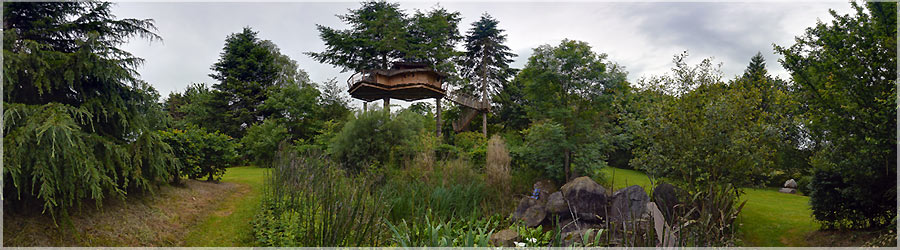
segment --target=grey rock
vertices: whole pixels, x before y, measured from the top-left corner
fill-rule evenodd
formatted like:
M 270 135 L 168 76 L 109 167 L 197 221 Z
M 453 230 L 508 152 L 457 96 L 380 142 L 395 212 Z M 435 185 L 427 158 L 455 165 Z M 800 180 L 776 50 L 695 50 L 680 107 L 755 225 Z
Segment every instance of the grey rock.
M 671 224 L 673 222 L 675 213 L 675 206 L 680 203 L 677 197 L 676 190 L 676 186 L 666 183 L 660 183 L 653 191 L 653 201 L 657 204 L 659 209 L 662 213 L 666 221 Z
M 544 222 L 547 217 L 547 215 L 543 205 L 537 204 L 527 209 L 522 218 L 524 220 L 526 227 L 536 227 Z
M 569 207 L 579 219 L 588 222 L 600 222 L 602 217 L 606 217 L 606 209 L 607 201 L 606 190 L 601 186 L 588 177 L 579 177 L 562 186 L 561 191 L 565 200 L 569 202 Z
M 531 207 L 535 205 L 539 204 L 538 201 L 529 197 L 523 197 L 520 201 L 515 211 L 514 210 L 513 218 L 517 220 L 523 218 L 526 211 Z
M 545 207 L 548 213 L 553 214 L 551 215 L 556 215 L 562 218 L 566 218 L 571 217 L 569 210 L 568 205 L 563 196 L 561 192 L 555 192 L 550 194 Z
M 510 229 L 505 229 L 498 232 L 494 233 L 490 236 L 490 242 L 493 246 L 504 247 L 515 247 L 514 243 L 519 237 L 517 231 Z
M 789 180 L 785 182 L 784 187 L 787 188 L 796 189 L 798 186 L 797 182 L 793 179 L 789 179 Z
M 611 221 L 621 222 L 624 221 L 630 221 L 634 219 L 640 219 L 646 210 L 645 204 L 649 202 L 649 198 L 643 188 L 637 185 L 633 185 L 616 191 L 613 195 L 612 204 L 609 209 L 610 216 L 609 217 Z

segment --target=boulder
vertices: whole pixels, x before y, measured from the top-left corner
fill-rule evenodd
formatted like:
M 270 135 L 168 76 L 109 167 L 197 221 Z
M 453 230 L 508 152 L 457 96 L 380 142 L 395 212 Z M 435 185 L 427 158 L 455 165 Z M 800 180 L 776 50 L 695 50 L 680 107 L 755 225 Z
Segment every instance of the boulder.
M 502 247 L 515 247 L 514 243 L 518 238 L 518 234 L 516 230 L 510 229 L 505 229 L 498 232 L 494 233 L 490 236 L 490 242 L 493 246 Z
M 787 188 L 796 189 L 798 186 L 797 182 L 793 179 L 789 179 L 789 180 L 785 182 L 784 187 Z
M 609 219 L 616 222 L 629 221 L 640 218 L 646 210 L 645 204 L 649 202 L 649 198 L 643 188 L 637 185 L 633 185 L 616 191 L 613 195 L 611 207 L 609 209 L 610 214 Z
M 533 192 L 537 190 L 537 200 L 543 204 L 547 202 L 546 201 L 551 193 L 556 192 L 554 185 L 548 180 L 543 180 L 541 181 L 537 181 L 533 186 Z
M 569 206 L 572 211 L 581 220 L 589 222 L 600 222 L 602 217 L 606 217 L 606 209 L 607 201 L 606 190 L 601 186 L 588 177 L 579 177 L 562 186 L 561 191 L 564 199 L 569 202 Z
M 791 194 L 795 194 L 797 192 L 796 189 L 792 188 L 781 188 L 779 191 L 779 192 Z
M 536 227 L 544 222 L 547 217 L 547 215 L 543 205 L 537 204 L 529 208 L 528 208 L 521 219 L 525 222 L 525 226 L 530 227 Z
M 520 201 L 515 211 L 514 210 L 513 218 L 517 220 L 522 219 L 526 211 L 531 207 L 535 205 L 539 204 L 538 201 L 529 197 L 523 197 Z
M 562 218 L 567 218 L 571 217 L 569 210 L 568 205 L 563 196 L 561 192 L 555 192 L 550 194 L 545 207 L 549 214 L 556 215 Z
M 653 191 L 653 201 L 657 204 L 659 209 L 662 213 L 666 221 L 671 224 L 673 222 L 675 213 L 675 205 L 680 204 L 677 197 L 676 190 L 675 186 L 667 183 L 660 183 Z

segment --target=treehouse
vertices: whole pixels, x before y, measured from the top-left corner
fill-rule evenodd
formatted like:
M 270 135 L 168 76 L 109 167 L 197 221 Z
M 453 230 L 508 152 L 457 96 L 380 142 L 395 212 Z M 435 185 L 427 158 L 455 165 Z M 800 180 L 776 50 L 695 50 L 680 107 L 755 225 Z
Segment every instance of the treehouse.
M 459 120 L 454 121 L 453 126 L 454 131 L 459 132 L 466 129 L 467 125 L 477 114 L 489 112 L 490 106 L 486 100 L 480 100 L 471 96 L 460 93 L 449 93 L 442 87 L 442 82 L 446 75 L 436 71 L 424 64 L 420 63 L 401 62 L 395 64 L 391 69 L 387 70 L 380 69 L 357 72 L 348 79 L 348 91 L 351 97 L 364 101 L 364 109 L 368 109 L 366 103 L 380 99 L 384 100 L 384 109 L 388 111 L 390 106 L 389 99 L 396 99 L 411 101 L 432 98 L 436 99 L 436 122 L 438 135 L 440 135 L 441 122 L 440 117 L 441 112 L 440 99 L 449 95 L 449 100 L 463 106 L 463 113 Z
M 446 75 L 429 68 L 426 64 L 412 63 L 395 63 L 394 67 L 388 70 L 381 70 L 381 69 L 358 72 L 351 77 L 348 81 L 349 88 L 348 91 L 353 98 L 360 99 L 368 102 L 376 100 L 383 99 L 387 102 L 390 99 L 398 99 L 408 101 L 412 101 L 430 98 L 441 98 L 445 96 L 445 91 L 442 87 L 442 81 Z

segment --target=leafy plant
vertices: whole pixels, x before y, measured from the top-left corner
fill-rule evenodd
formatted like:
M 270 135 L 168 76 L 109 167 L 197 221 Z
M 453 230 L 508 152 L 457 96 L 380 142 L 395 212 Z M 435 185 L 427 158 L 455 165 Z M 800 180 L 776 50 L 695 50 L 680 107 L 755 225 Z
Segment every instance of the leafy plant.
M 328 151 L 338 162 L 342 162 L 348 168 L 355 171 L 360 171 L 363 167 L 378 163 L 385 164 L 390 162 L 393 156 L 397 158 L 412 158 L 416 151 L 415 143 L 420 142 L 416 138 L 424 129 L 422 116 L 410 111 L 403 111 L 393 116 L 385 111 L 359 112 L 347 122 L 341 130 L 331 141 Z
M 234 139 L 224 134 L 218 132 L 208 133 L 204 129 L 193 126 L 185 130 L 177 129 L 170 129 L 160 132 L 164 141 L 173 148 L 174 155 L 183 165 L 179 174 L 192 179 L 207 177 L 207 180 L 220 180 L 227 167 L 232 166 L 237 161 L 237 149 L 239 145 Z
M 274 119 L 267 119 L 260 123 L 252 125 L 247 131 L 245 136 L 241 140 L 244 156 L 250 159 L 256 165 L 262 167 L 267 167 L 271 164 L 281 142 L 289 138 L 288 129 Z
M 493 228 L 497 227 L 499 222 L 496 216 L 485 219 L 477 219 L 473 217 L 469 220 L 452 218 L 446 221 L 439 221 L 433 222 L 430 216 L 424 216 L 424 223 L 408 223 L 405 219 L 395 225 L 386 220 L 385 222 L 392 232 L 392 241 L 402 247 L 484 247 L 489 246 L 490 237 L 493 232 Z

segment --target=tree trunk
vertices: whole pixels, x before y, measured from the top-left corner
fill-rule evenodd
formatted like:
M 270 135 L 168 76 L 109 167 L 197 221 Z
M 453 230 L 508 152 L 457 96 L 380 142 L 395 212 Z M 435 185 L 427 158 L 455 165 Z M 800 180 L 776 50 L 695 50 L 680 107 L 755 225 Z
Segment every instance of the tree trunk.
M 364 101 L 363 104 L 364 104 L 363 107 L 363 111 L 366 112 L 367 112 L 367 106 L 368 102 Z
M 384 109 L 386 111 L 389 113 L 390 113 L 390 99 L 391 98 L 387 97 L 383 99 Z
M 436 133 L 437 137 L 441 137 L 441 111 L 441 98 L 436 98 Z
M 488 104 L 487 97 L 487 82 L 485 69 L 485 65 L 483 65 L 485 60 L 483 55 L 482 62 L 481 72 L 482 78 L 482 108 L 483 124 L 482 129 L 484 137 L 487 138 L 487 108 Z

